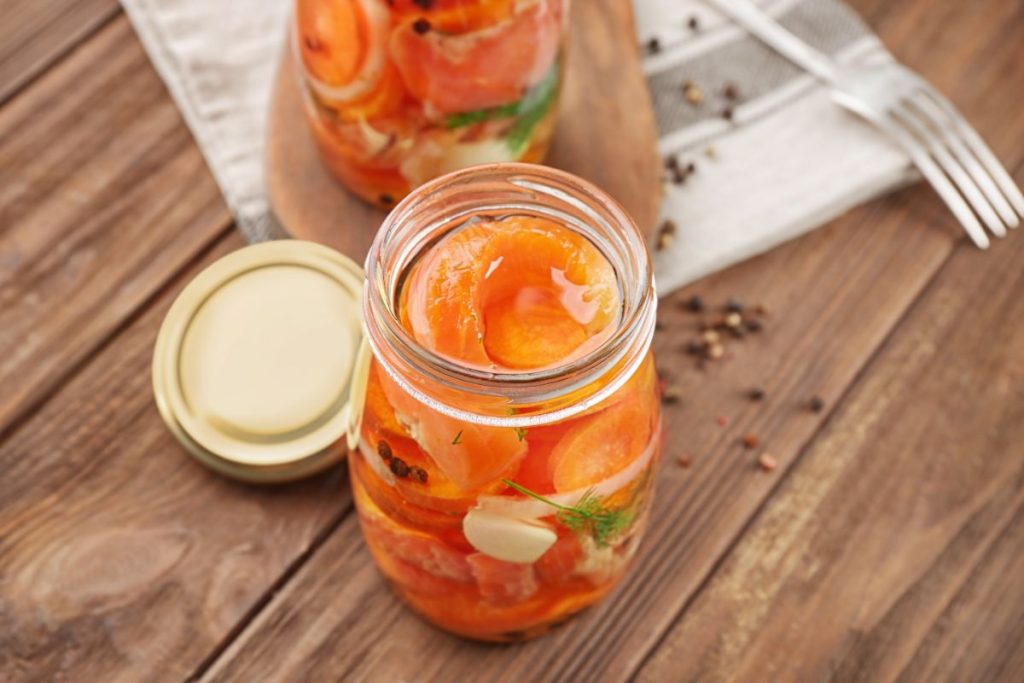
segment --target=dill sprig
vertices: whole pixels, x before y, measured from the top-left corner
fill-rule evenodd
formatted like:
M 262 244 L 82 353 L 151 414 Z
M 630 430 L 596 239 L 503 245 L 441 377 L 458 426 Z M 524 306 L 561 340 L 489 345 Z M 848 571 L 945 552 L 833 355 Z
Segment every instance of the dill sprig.
M 637 493 L 636 489 L 627 504 L 619 508 L 609 507 L 604 497 L 597 495 L 593 489 L 587 490 L 574 506 L 565 506 L 543 496 L 507 479 L 503 479 L 504 483 L 520 493 L 551 506 L 557 509 L 556 518 L 561 524 L 581 537 L 590 537 L 597 547 L 605 547 L 630 527 L 635 517 Z

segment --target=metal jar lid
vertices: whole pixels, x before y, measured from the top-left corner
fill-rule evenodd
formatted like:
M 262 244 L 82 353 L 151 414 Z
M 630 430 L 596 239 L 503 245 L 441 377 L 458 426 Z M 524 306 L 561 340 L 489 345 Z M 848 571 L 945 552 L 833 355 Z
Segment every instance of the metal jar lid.
M 155 399 L 165 423 L 188 451 L 204 464 L 230 477 L 255 482 L 289 481 L 316 473 L 341 460 L 357 439 L 371 354 L 363 333 L 361 317 L 362 270 L 352 260 L 322 245 L 296 240 L 280 240 L 246 247 L 221 259 L 202 271 L 178 296 L 162 324 L 155 347 L 152 370 Z

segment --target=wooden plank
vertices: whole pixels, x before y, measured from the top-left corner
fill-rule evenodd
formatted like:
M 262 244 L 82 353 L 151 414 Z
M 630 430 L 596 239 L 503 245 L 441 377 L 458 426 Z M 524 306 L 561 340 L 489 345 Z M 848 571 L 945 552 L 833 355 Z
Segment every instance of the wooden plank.
M 835 679 L 845 681 L 1023 680 L 1024 661 L 1019 648 L 1024 628 L 1024 386 L 1024 241 L 1017 237 L 988 254 L 964 246 L 934 282 L 799 465 L 645 667 L 639 680 L 725 680 L 738 681 Z
M 178 113 L 148 61 L 124 16 L 119 17 L 0 112 L 0 387 L 0 433 L 50 392 L 67 372 L 81 362 L 176 271 L 228 227 L 231 220 L 217 188 Z
M 0 10 L 0 105 L 6 101 L 33 78 L 44 71 L 71 48 L 84 40 L 119 11 L 117 0 L 6 0 Z
M 655 339 L 660 365 L 680 384 L 686 399 L 666 411 L 668 458 L 688 451 L 694 464 L 686 471 L 668 465 L 661 475 L 649 537 L 629 581 L 604 604 L 537 642 L 502 648 L 468 645 L 410 618 L 371 570 L 368 554 L 353 547 L 359 534 L 348 521 L 209 671 L 209 680 L 237 680 L 259 675 L 266 680 L 345 677 L 387 680 L 556 680 L 621 680 L 635 671 L 780 479 L 757 470 L 756 457 L 736 443 L 745 432 L 756 432 L 775 455 L 782 473 L 827 419 L 801 408 L 814 393 L 831 403 L 836 402 L 949 255 L 961 233 L 928 188 L 919 187 L 858 210 L 823 231 L 699 284 L 708 300 L 755 296 L 775 313 L 768 334 L 744 344 L 735 359 L 703 375 L 689 368 L 692 361 L 679 355 L 679 348 L 695 324 L 678 307 L 695 288 L 664 301 L 666 330 Z M 933 15 L 924 15 L 921 3 L 887 9 L 881 29 L 892 43 L 942 44 L 969 25 L 975 40 L 924 65 L 927 76 L 941 73 L 940 81 L 970 113 L 983 106 L 996 113 L 980 117 L 979 126 L 1004 157 L 1019 161 L 1024 153 L 1024 125 L 1015 114 L 1014 93 L 1005 84 L 1020 80 L 1024 64 L 1009 36 L 1019 25 L 1012 10 L 994 1 L 987 3 L 946 3 Z M 763 404 L 745 403 L 742 393 L 754 383 L 766 389 L 770 399 Z M 302 643 L 294 655 L 283 656 L 277 642 Z M 716 425 L 718 415 L 728 418 L 727 428 Z
M 272 587 L 351 507 L 342 467 L 301 484 L 269 488 L 236 484 L 211 473 L 189 457 L 163 425 L 152 398 L 149 372 L 155 332 L 174 295 L 206 264 L 244 243 L 233 231 L 171 285 L 145 313 L 135 321 L 0 448 L 0 647 L 0 677 L 7 681 L 183 680 L 214 652 Z
M 638 663 L 684 602 L 777 481 L 757 470 L 752 456 L 735 443 L 745 431 L 756 431 L 769 443 L 784 468 L 824 419 L 799 409 L 799 404 L 818 392 L 831 401 L 838 396 L 947 255 L 952 239 L 944 230 L 908 229 L 908 200 L 931 201 L 925 193 L 916 190 L 889 201 L 888 212 L 877 205 L 860 210 L 840 224 L 706 281 L 700 289 L 710 301 L 759 292 L 772 315 L 769 331 L 738 346 L 736 358 L 700 374 L 678 349 L 695 328 L 695 319 L 678 307 L 689 291 L 665 301 L 664 331 L 655 338 L 660 366 L 678 382 L 686 399 L 666 409 L 667 464 L 660 476 L 652 523 L 629 581 L 602 605 L 536 642 L 502 648 L 474 646 L 430 628 L 402 608 L 374 572 L 371 559 L 358 542 L 358 528 L 348 520 L 211 670 L 210 680 L 338 678 L 393 680 L 554 680 L 621 679 Z M 771 398 L 762 405 L 748 402 L 741 393 L 753 383 L 764 387 Z M 693 468 L 682 470 L 672 462 L 683 450 L 693 454 Z M 303 644 L 282 657 L 279 644 L 286 641 Z M 728 417 L 727 429 L 717 425 L 716 415 Z

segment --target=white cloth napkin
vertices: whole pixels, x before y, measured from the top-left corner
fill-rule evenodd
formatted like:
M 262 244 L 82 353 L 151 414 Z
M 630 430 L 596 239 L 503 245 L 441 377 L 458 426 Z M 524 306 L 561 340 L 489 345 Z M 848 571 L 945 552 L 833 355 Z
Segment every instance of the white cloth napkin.
M 686 179 L 677 184 L 668 170 L 663 217 L 676 223 L 676 237 L 668 247 L 655 253 L 656 276 L 662 293 L 776 246 L 825 222 L 853 206 L 911 177 L 910 165 L 900 151 L 867 125 L 832 104 L 824 87 L 729 22 L 699 0 L 635 0 L 638 40 L 647 54 L 644 62 L 659 128 L 661 153 L 676 157 Z M 271 237 L 275 230 L 263 183 L 263 145 L 269 96 L 291 0 L 121 0 L 152 61 L 178 104 L 242 230 L 253 242 Z M 888 53 L 854 13 L 839 0 L 757 0 L 759 4 L 805 40 L 842 61 L 888 59 Z M 701 97 L 684 97 L 686 82 L 700 90 Z

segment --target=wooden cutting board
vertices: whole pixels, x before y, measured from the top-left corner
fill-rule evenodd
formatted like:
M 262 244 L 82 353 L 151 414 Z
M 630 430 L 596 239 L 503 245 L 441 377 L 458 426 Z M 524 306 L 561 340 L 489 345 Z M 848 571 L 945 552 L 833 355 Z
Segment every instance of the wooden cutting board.
M 562 94 L 554 142 L 546 163 L 590 180 L 610 193 L 630 212 L 642 230 L 651 233 L 655 229 L 661 197 L 661 169 L 654 118 L 638 52 L 630 0 L 574 0 L 572 8 L 567 75 Z M 304 119 L 291 51 L 286 49 L 276 79 L 269 115 L 267 149 L 267 186 L 272 206 L 284 229 L 294 237 L 320 242 L 361 261 L 386 213 L 348 193 L 322 166 Z

